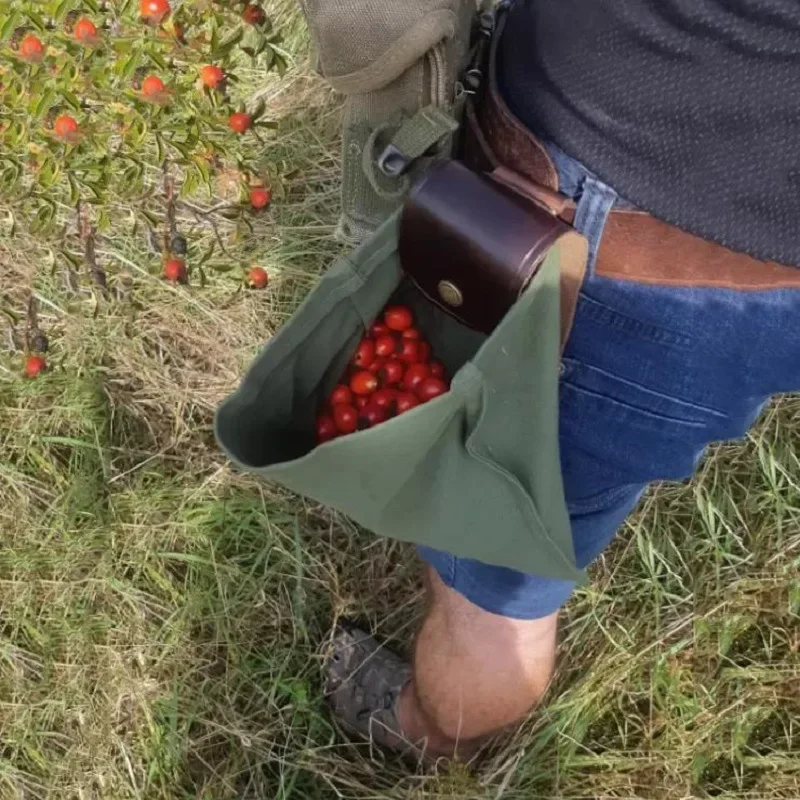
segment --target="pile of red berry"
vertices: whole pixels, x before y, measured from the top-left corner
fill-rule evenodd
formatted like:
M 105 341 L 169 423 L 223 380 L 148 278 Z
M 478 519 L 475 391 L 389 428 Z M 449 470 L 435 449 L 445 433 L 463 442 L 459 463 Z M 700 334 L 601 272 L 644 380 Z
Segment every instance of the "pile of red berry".
M 382 320 L 374 323 L 355 351 L 346 374 L 333 391 L 326 406 L 317 418 L 316 429 L 318 443 L 324 443 L 337 437 L 376 426 L 390 418 L 406 412 L 447 392 L 449 386 L 442 363 L 431 359 L 432 349 L 415 327 L 412 312 L 407 307 L 398 305 L 386 308 Z

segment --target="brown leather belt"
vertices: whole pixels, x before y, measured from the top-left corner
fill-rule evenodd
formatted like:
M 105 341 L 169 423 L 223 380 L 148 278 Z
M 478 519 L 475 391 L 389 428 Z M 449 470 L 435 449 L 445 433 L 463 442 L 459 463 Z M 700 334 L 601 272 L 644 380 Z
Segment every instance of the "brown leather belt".
M 597 274 L 640 283 L 677 286 L 731 288 L 741 290 L 757 290 L 781 288 L 800 288 L 800 271 L 797 267 L 762 261 L 685 232 L 638 209 L 618 208 L 610 213 L 599 247 L 595 269 Z M 494 172 L 510 185 L 517 184 L 521 192 L 534 197 L 552 213 L 571 224 L 575 214 L 575 202 L 560 193 L 557 172 L 541 141 L 511 112 L 499 91 L 496 72 L 496 54 L 506 17 L 501 15 L 492 45 L 486 86 L 479 102 L 467 104 L 466 113 L 467 128 L 464 139 L 464 160 L 473 170 Z

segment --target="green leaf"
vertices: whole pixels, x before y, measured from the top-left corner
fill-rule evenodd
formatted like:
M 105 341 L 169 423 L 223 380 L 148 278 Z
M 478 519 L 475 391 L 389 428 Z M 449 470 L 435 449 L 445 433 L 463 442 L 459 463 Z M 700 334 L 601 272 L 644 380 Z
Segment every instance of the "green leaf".
M 151 212 L 145 209 L 140 209 L 141 213 L 148 221 L 152 227 L 157 228 L 160 224 L 161 221 L 158 216 Z
M 70 201 L 71 205 L 75 206 L 80 198 L 80 189 L 78 184 L 72 172 L 69 172 L 67 175 L 70 188 Z
M 72 93 L 68 91 L 62 91 L 62 96 L 65 102 L 71 106 L 74 110 L 81 111 L 82 109 L 81 104 L 79 98 Z
M 160 164 L 164 162 L 165 156 L 165 149 L 164 145 L 163 138 L 160 133 L 156 133 L 155 139 L 156 139 L 157 151 L 158 163 Z
M 264 99 L 261 99 L 251 113 L 251 116 L 254 122 L 259 120 L 265 112 L 266 108 L 266 103 Z
M 219 262 L 218 260 L 217 262 L 209 263 L 208 267 L 216 272 L 222 273 L 226 273 L 231 271 L 237 267 L 229 261 Z
M 18 27 L 21 22 L 20 14 L 16 10 L 12 9 L 0 24 L 0 38 L 4 41 L 8 39 L 15 28 Z
M 216 248 L 216 242 L 212 242 L 208 250 L 201 256 L 197 262 L 198 266 L 201 266 L 207 263 L 211 258 L 215 252 Z
M 218 48 L 217 55 L 223 57 L 226 55 L 242 40 L 244 32 L 241 26 L 220 43 Z
M 273 48 L 273 59 L 272 66 L 278 73 L 279 77 L 284 77 L 289 67 L 288 61 L 283 54 Z

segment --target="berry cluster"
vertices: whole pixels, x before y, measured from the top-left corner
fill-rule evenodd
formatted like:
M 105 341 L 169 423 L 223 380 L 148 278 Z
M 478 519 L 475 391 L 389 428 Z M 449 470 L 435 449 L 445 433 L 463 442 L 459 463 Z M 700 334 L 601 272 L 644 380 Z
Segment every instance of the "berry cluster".
M 333 390 L 326 406 L 317 418 L 316 429 L 317 441 L 321 444 L 340 436 L 373 427 L 393 417 L 404 413 L 447 392 L 450 387 L 442 363 L 432 359 L 432 348 L 414 325 L 413 313 L 405 306 L 397 305 L 386 308 L 381 320 L 372 325 L 366 337 L 361 340 L 351 359 L 347 374 Z

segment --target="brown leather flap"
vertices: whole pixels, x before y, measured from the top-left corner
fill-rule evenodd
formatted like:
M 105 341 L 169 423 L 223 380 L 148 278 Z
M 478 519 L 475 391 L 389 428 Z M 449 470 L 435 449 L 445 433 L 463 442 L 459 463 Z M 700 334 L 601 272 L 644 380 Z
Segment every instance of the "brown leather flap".
M 411 192 L 405 204 L 401 219 L 399 249 L 402 267 L 424 294 L 443 309 L 469 326 L 486 333 L 492 332 L 533 277 L 547 252 L 559 238 L 571 232 L 571 228 L 541 206 L 539 198 L 530 198 L 524 184 L 507 182 L 501 173 L 495 179 L 472 172 L 458 162 L 445 160 L 435 166 Z

